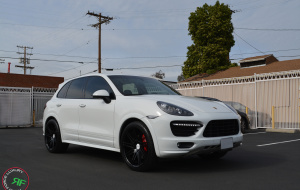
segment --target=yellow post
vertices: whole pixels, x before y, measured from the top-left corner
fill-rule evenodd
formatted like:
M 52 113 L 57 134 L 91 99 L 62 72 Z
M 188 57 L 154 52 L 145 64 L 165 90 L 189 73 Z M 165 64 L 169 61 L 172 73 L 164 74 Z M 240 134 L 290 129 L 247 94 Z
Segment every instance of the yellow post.
M 33 110 L 33 126 L 35 126 L 35 110 Z
M 275 108 L 276 107 L 272 106 L 272 129 L 275 129 Z
M 246 115 L 248 115 L 248 107 L 246 107 Z

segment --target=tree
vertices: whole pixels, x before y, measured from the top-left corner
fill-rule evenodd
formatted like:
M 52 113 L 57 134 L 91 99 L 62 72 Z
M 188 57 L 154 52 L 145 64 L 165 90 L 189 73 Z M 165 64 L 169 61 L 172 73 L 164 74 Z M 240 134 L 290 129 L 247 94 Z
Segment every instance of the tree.
M 161 79 L 165 78 L 165 73 L 162 73 L 164 72 L 160 70 L 159 72 L 155 72 L 157 73 L 150 75 L 153 77 L 155 77 Z
M 183 73 L 182 73 L 177 77 L 177 81 L 180 82 L 185 80 L 184 75 L 183 77 Z
M 191 12 L 189 19 L 189 34 L 194 44 L 188 47 L 187 58 L 182 69 L 184 77 L 188 78 L 197 74 L 202 73 L 206 73 L 211 74 L 216 72 L 220 70 L 225 70 L 231 66 L 229 59 L 229 53 L 231 48 L 235 43 L 232 33 L 233 33 L 233 26 L 231 21 L 231 17 L 233 12 L 229 7 L 223 3 L 221 5 L 218 0 L 215 5 L 211 5 L 204 4 L 203 7 L 198 7 L 195 12 Z

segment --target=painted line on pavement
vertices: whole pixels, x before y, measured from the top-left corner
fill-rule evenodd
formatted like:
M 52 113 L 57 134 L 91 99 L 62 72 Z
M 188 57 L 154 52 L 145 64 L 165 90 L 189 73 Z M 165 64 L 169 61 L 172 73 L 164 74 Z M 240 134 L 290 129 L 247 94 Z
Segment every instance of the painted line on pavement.
M 258 132 L 256 133 L 247 133 L 242 135 L 246 136 L 244 135 L 250 135 L 261 134 L 268 133 L 266 132 Z
M 296 140 L 285 141 L 272 143 L 259 145 L 256 146 L 262 147 L 263 146 L 267 146 L 279 144 L 287 143 L 291 142 L 300 141 L 300 139 L 294 139 Z

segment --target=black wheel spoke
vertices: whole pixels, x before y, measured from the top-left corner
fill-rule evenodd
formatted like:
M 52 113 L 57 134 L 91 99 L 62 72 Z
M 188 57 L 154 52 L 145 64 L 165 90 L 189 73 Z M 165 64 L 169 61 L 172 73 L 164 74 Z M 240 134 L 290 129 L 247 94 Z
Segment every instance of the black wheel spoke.
M 134 154 L 134 150 L 130 150 L 132 149 L 125 151 L 126 156 L 129 157 Z
M 128 133 L 126 135 L 129 140 L 133 145 L 135 141 L 134 138 L 130 135 L 132 134 Z
M 142 160 L 141 159 L 140 151 L 141 150 L 137 151 L 136 155 L 137 153 L 137 161 L 138 165 L 141 165 Z
M 135 148 L 134 144 L 126 142 L 124 142 L 122 143 L 124 147 L 132 149 L 136 149 Z
M 136 161 L 135 160 L 137 156 L 137 153 L 135 152 L 132 157 L 132 161 Z M 132 164 L 133 164 L 133 163 L 132 162 Z
M 141 158 L 143 158 L 144 159 L 146 154 L 145 153 L 144 149 L 142 149 L 144 148 L 140 149 L 140 152 L 139 150 Z

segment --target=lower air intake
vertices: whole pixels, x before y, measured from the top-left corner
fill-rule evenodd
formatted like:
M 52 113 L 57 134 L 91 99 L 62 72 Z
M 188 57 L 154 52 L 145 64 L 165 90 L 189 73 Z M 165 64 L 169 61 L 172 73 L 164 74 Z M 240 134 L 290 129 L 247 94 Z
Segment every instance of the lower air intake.
M 204 131 L 203 136 L 206 137 L 215 137 L 228 136 L 235 135 L 239 133 L 239 125 L 238 120 L 233 119 L 231 120 L 213 120 L 208 123 Z

